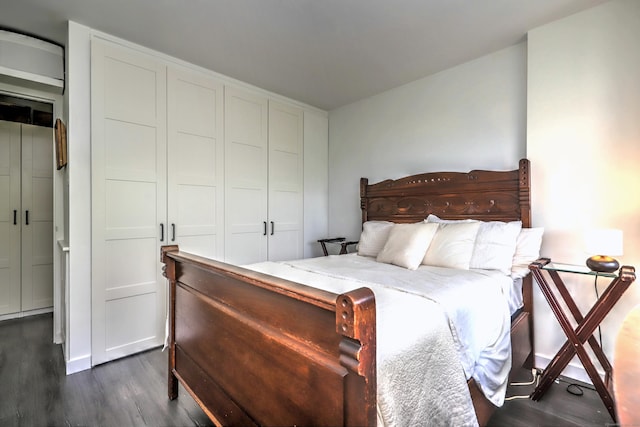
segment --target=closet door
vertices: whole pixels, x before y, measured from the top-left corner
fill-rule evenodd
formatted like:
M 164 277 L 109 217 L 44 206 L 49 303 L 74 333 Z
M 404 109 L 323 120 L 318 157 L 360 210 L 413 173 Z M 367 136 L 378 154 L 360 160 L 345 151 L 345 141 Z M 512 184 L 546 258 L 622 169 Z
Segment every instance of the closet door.
M 268 197 L 269 219 L 271 226 L 268 247 L 268 260 L 274 261 L 298 259 L 303 258 L 303 246 L 304 242 L 303 227 L 303 111 L 297 107 L 269 101 L 269 125 L 268 129 L 269 155 L 269 176 L 268 180 L 269 190 Z
M 166 283 L 161 273 L 160 246 L 167 243 L 166 200 L 166 69 L 151 57 L 95 39 L 92 43 L 92 139 L 91 144 L 92 166 L 92 364 L 94 365 L 160 345 L 163 341 L 166 310 Z
M 21 190 L 21 174 L 20 143 L 21 135 L 20 124 L 10 122 L 0 121 L 0 242 L 3 242 L 0 246 L 0 315 L 21 311 L 21 284 L 20 277 L 21 235 L 22 213 L 20 196 Z
M 24 124 L 22 128 L 22 241 L 21 249 L 22 257 L 22 311 L 51 307 L 53 302 L 53 130 L 49 128 Z
M 223 260 L 224 248 L 224 180 L 223 105 L 223 86 L 214 79 L 183 70 L 169 69 L 167 77 L 168 115 L 168 222 L 169 244 L 179 244 L 181 250 L 216 259 Z
M 267 144 L 268 100 L 264 97 L 233 88 L 225 87 L 225 258 L 228 263 L 245 264 L 267 260 L 267 236 L 269 229 L 267 206 L 267 174 L 268 148 Z

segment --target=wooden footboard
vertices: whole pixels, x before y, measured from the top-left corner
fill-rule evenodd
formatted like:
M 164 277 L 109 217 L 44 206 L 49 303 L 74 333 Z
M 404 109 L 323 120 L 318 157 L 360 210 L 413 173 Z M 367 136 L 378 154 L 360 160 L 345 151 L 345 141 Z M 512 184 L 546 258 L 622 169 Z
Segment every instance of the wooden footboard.
M 169 398 L 177 398 L 179 380 L 212 420 L 219 425 L 374 425 L 376 421 L 376 358 L 375 305 L 373 293 L 365 288 L 338 295 L 192 255 L 179 252 L 177 246 L 162 247 L 162 258 L 170 285 L 169 351 Z

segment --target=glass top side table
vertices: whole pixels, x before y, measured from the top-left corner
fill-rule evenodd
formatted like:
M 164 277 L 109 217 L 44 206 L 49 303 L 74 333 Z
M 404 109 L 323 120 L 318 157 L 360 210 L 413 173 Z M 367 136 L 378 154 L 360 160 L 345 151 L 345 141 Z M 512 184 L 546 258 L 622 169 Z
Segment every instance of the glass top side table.
M 532 273 L 551 309 L 568 339 L 560 349 L 544 371 L 539 383 L 530 397 L 534 400 L 539 400 L 576 354 L 583 365 L 601 399 L 607 408 L 613 420 L 617 421 L 614 406 L 611 377 L 612 367 L 593 333 L 598 326 L 615 305 L 622 295 L 635 280 L 635 268 L 630 266 L 622 266 L 617 273 L 606 273 L 594 272 L 584 266 L 554 263 L 548 258 L 541 258 L 528 266 Z M 585 316 L 583 316 L 565 285 L 561 275 L 574 274 L 608 278 L 610 283 Z M 569 320 L 567 314 L 550 287 L 547 277 L 551 279 L 571 314 L 577 323 L 575 330 Z M 601 378 L 584 346 L 587 342 L 605 372 L 605 380 Z
M 547 270 L 549 271 L 554 270 L 560 272 L 572 273 L 579 274 L 602 277 L 614 278 L 618 276 L 617 272 L 610 273 L 596 272 L 591 270 L 585 265 L 579 265 L 560 263 L 553 262 L 549 261 L 549 262 L 541 267 L 543 270 Z M 540 259 L 545 261 L 545 258 Z M 541 260 L 535 261 L 537 262 Z

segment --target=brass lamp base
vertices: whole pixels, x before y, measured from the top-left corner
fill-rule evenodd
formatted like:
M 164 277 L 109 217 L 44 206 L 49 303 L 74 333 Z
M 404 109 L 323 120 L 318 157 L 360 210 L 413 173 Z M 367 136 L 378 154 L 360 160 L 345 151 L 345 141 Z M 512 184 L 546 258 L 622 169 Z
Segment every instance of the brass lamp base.
M 604 272 L 609 273 L 617 271 L 619 269 L 619 265 L 618 261 L 613 258 L 609 256 L 601 255 L 595 255 L 587 259 L 586 264 L 592 271 L 599 272 Z

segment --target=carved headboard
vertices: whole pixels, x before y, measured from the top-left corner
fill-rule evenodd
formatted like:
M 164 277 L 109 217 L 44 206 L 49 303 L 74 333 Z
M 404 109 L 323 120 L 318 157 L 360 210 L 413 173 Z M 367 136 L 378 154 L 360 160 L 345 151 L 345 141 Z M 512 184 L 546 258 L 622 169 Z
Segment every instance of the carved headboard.
M 363 223 L 369 220 L 382 220 L 400 223 L 410 223 L 424 220 L 431 213 L 445 219 L 475 219 L 485 221 L 508 221 L 521 220 L 524 227 L 531 227 L 529 160 L 523 158 L 519 163 L 519 169 L 508 171 L 497 171 L 475 170 L 467 173 L 453 172 L 437 172 L 414 175 L 394 180 L 386 180 L 369 186 L 367 178 L 362 178 L 360 184 L 360 192 Z

